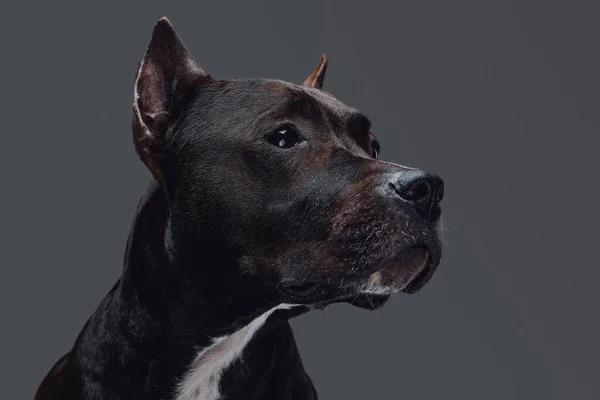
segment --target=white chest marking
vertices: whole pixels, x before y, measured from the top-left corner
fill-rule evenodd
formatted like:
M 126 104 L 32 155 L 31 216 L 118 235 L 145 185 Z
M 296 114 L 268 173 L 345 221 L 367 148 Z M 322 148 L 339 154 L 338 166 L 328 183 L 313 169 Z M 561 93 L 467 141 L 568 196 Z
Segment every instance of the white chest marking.
M 175 400 L 217 400 L 221 398 L 219 387 L 220 378 L 227 367 L 242 356 L 243 350 L 258 330 L 273 312 L 280 309 L 290 309 L 296 305 L 290 304 L 281 304 L 264 313 L 253 320 L 247 325 L 230 335 L 214 338 L 212 344 L 200 351 L 195 358 L 179 384 Z

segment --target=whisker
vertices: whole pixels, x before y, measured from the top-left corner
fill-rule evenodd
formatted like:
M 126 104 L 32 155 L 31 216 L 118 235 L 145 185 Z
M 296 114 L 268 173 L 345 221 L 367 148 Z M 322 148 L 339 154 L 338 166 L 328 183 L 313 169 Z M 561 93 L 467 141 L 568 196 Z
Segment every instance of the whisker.
M 371 305 L 372 308 L 375 308 L 374 304 L 373 304 L 369 294 L 367 292 L 366 296 L 368 300 Z

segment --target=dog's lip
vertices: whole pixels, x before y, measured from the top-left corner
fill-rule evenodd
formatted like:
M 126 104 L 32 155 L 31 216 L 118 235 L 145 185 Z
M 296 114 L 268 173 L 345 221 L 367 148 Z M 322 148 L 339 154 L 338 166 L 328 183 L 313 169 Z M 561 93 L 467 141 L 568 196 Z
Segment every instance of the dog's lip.
M 403 292 L 409 294 L 415 293 L 422 289 L 432 277 L 439 264 L 440 259 L 439 255 L 435 256 L 436 253 L 432 253 L 431 249 L 427 248 L 427 254 L 426 259 L 423 263 L 418 272 L 411 277 L 401 290 Z
M 423 258 L 415 273 L 411 276 L 405 285 L 405 287 L 409 286 L 413 282 L 419 278 L 419 277 L 427 268 L 431 258 L 431 251 L 426 246 L 420 246 L 414 249 L 423 253 Z
M 392 261 L 379 266 L 373 273 L 379 272 L 386 269 L 393 268 L 400 268 L 404 269 L 408 264 L 413 264 L 418 261 L 418 266 L 416 266 L 416 272 L 409 280 L 410 283 L 426 266 L 429 262 L 431 258 L 431 251 L 429 247 L 423 244 L 411 246 L 409 249 L 404 249 L 395 256 Z
M 435 245 L 429 245 L 426 243 L 419 243 L 408 248 L 404 248 L 394 257 L 393 261 L 385 263 L 372 273 L 371 277 L 378 273 L 382 273 L 387 275 L 386 270 L 393 274 L 399 274 L 396 279 L 404 281 L 398 291 L 409 294 L 414 293 L 422 289 L 432 276 L 438 265 L 440 260 L 440 254 Z M 410 268 L 409 272 L 401 272 L 406 270 Z
M 406 282 L 396 290 L 406 293 L 412 293 L 416 292 L 422 288 L 432 276 L 439 262 L 439 254 L 436 250 L 435 246 L 432 247 L 425 243 L 420 243 L 413 246 L 405 248 L 394 257 L 393 261 L 385 263 L 375 270 L 371 271 L 368 276 L 389 269 L 398 271 L 398 269 L 403 270 L 408 264 L 412 264 L 412 271 Z M 278 283 L 278 290 L 298 303 L 308 302 L 312 303 L 323 301 L 331 300 L 331 293 L 339 294 L 339 291 L 344 289 L 336 282 L 326 283 L 320 280 L 301 281 L 291 280 Z M 356 276 L 347 276 L 346 279 L 347 284 L 362 282 L 365 278 L 364 275 Z M 344 299 L 343 296 L 338 298 L 334 295 L 337 300 Z M 381 297 L 389 297 L 388 293 Z

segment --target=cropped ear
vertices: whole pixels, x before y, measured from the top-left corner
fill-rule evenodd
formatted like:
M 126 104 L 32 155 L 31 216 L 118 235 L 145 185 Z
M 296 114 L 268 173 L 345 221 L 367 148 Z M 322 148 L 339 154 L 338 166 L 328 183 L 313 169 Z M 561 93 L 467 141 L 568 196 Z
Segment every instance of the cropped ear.
M 323 53 L 321 61 L 319 65 L 306 79 L 302 85 L 318 89 L 322 88 L 326 72 L 327 66 L 327 59 L 325 54 Z
M 133 139 L 137 153 L 157 180 L 163 184 L 163 179 L 161 165 L 170 129 L 178 118 L 192 95 L 193 90 L 199 80 L 209 76 L 196 65 L 189 53 L 168 19 L 164 16 L 158 22 L 154 28 L 151 40 L 144 57 L 140 63 L 134 85 L 133 124 Z

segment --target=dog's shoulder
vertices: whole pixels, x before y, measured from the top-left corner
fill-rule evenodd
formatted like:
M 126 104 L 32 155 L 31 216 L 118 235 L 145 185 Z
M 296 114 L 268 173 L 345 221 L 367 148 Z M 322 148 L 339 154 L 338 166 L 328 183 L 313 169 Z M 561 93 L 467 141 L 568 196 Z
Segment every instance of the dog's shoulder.
M 64 378 L 64 376 L 68 371 L 70 363 L 70 351 L 57 360 L 56 362 L 45 376 L 35 395 L 35 400 L 52 400 L 57 399 L 57 388 L 62 387 L 61 383 Z M 68 397 L 61 395 L 61 399 L 68 399 Z

